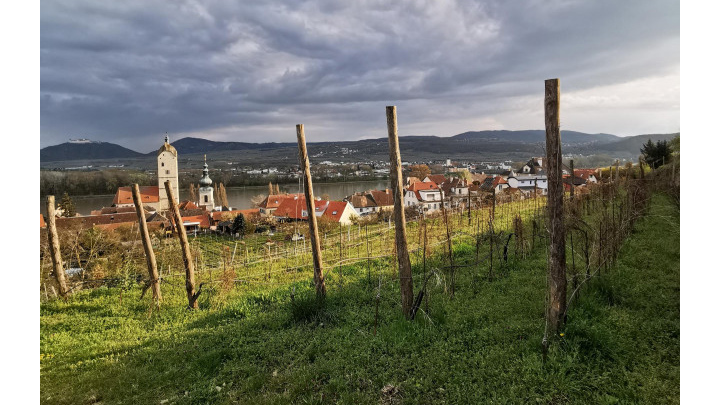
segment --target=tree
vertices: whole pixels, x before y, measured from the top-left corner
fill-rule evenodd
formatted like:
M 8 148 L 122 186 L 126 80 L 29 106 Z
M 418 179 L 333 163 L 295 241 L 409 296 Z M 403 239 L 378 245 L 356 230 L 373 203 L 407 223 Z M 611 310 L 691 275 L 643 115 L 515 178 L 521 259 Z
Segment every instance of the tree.
M 190 183 L 189 189 L 190 197 L 190 201 L 194 202 L 198 202 L 199 201 L 197 189 L 195 187 L 194 183 Z
M 63 195 L 59 206 L 62 210 L 62 217 L 72 217 L 76 216 L 76 209 L 74 203 L 66 191 Z
M 261 194 L 260 194 L 251 198 L 251 202 L 254 208 L 255 207 L 259 207 L 262 202 L 266 199 L 266 196 Z
M 246 227 L 246 223 L 244 215 L 240 212 L 235 218 L 231 227 L 233 234 L 238 234 L 243 235 L 245 232 Z
M 656 142 L 654 144 L 650 138 L 647 143 L 643 144 L 641 151 L 645 161 L 649 166 L 655 169 L 667 162 L 670 162 L 671 152 L 672 152 L 669 144 L 666 140 Z
M 421 180 L 421 181 L 426 177 L 431 174 L 430 168 L 426 165 L 424 164 L 421 164 L 417 165 L 413 165 L 409 167 L 409 172 L 408 176 L 411 177 L 415 177 Z
M 269 182 L 268 185 L 268 195 L 273 195 L 274 191 L 273 187 L 272 182 Z
M 219 187 L 218 188 L 218 194 L 217 194 L 220 205 L 225 207 L 229 207 L 229 203 L 228 203 L 226 191 L 225 187 L 223 183 L 220 183 Z
M 466 180 L 468 184 L 471 183 L 472 183 L 472 175 L 468 169 L 462 169 L 457 172 L 459 178 Z

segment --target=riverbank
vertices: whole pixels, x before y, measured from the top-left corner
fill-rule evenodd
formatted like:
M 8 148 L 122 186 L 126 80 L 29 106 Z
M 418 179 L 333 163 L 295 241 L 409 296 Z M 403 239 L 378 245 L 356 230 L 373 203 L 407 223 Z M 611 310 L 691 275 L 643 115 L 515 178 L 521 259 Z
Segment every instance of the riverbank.
M 314 192 L 317 197 L 327 194 L 334 200 L 341 200 L 347 196 L 356 192 L 372 189 L 384 189 L 389 187 L 389 180 L 374 180 L 370 181 L 318 183 L 313 183 Z M 247 209 L 252 208 L 251 198 L 260 194 L 267 195 L 268 186 L 259 186 L 229 187 L 226 190 L 229 204 L 238 209 Z M 115 194 L 105 194 L 103 195 L 91 195 L 71 196 L 76 206 L 76 211 L 82 215 L 89 215 L 92 210 L 109 207 L 112 203 Z M 280 184 L 281 192 L 303 192 L 302 185 L 294 184 Z M 42 215 L 46 215 L 46 196 L 40 196 L 40 211 Z M 190 199 L 189 189 L 180 189 L 180 200 Z M 61 196 L 56 196 L 56 200 L 59 200 Z

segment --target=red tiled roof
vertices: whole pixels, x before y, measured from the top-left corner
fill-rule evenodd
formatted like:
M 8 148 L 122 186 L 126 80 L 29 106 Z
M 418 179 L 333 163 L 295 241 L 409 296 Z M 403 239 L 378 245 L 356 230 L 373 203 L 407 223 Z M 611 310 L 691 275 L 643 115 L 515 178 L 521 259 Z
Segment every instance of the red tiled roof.
M 90 215 L 104 215 L 122 213 L 130 213 L 128 212 L 136 213 L 134 205 L 133 207 L 104 207 L 99 210 L 92 210 Z M 146 213 L 150 212 L 155 210 L 150 210 L 150 208 L 144 205 L 144 209 Z
M 433 189 L 434 190 L 438 190 L 439 188 L 437 184 L 433 181 L 429 181 L 431 182 L 417 182 L 410 185 L 407 189 L 412 191 L 427 190 Z
M 159 202 L 159 186 L 139 186 L 141 199 L 143 203 L 150 203 Z M 132 192 L 131 187 L 119 187 L 113 200 L 113 205 L 124 204 L 133 204 Z
M 307 210 L 307 206 L 306 201 L 304 197 L 296 199 L 287 198 L 282 201 L 275 211 L 273 215 L 280 217 L 284 217 L 296 219 L 307 219 L 307 215 L 302 215 L 303 211 Z
M 205 215 L 182 216 L 183 223 L 194 222 L 199 222 L 201 228 L 209 228 L 210 225 L 209 216 L 205 214 Z
M 495 187 L 500 184 L 508 184 L 508 183 L 505 179 L 500 176 L 496 176 L 493 180 L 492 184 L 494 188 Z
M 344 211 L 348 203 L 343 201 L 330 201 L 327 207 L 324 212 L 323 216 L 328 218 L 335 222 L 339 222 Z
M 134 212 L 132 213 L 123 213 L 107 215 L 82 216 L 76 217 L 67 217 L 69 218 L 62 217 L 56 218 L 56 224 L 58 229 L 69 228 L 74 226 L 78 226 L 83 229 L 92 227 L 98 225 L 103 225 L 119 223 L 136 223 L 138 219 Z
M 190 201 L 184 201 L 179 204 L 179 209 L 182 210 L 196 209 L 199 208 L 194 202 Z
M 394 204 L 394 200 L 393 195 L 391 190 L 376 190 L 372 190 L 368 193 L 370 193 L 378 206 L 382 207 L 383 206 L 391 206 Z
M 587 180 L 590 176 L 594 176 L 596 174 L 596 170 L 594 169 L 575 169 L 574 172 L 576 177 L 579 177 L 585 180 Z
M 222 211 L 215 211 L 211 213 L 212 219 L 214 221 L 219 221 L 224 214 L 231 214 L 235 216 L 242 213 L 246 217 L 259 214 L 259 208 L 255 208 L 253 209 L 238 210 Z
M 353 195 L 349 197 L 349 200 L 354 207 L 364 208 L 371 207 L 376 207 L 377 205 L 374 199 L 371 194 L 366 194 L 358 193 Z
M 447 180 L 447 179 L 444 175 L 440 174 L 432 174 L 427 176 L 431 181 L 437 184 L 441 184 Z
M 260 203 L 259 207 L 269 209 L 278 208 L 283 201 L 287 199 L 304 198 L 304 195 L 301 193 L 297 193 L 295 194 L 288 194 L 270 195 L 264 200 Z

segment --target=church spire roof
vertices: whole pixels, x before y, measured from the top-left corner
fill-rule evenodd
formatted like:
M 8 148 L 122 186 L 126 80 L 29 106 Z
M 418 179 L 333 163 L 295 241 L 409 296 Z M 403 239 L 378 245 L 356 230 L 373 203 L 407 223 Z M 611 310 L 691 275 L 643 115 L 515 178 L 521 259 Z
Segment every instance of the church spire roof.
M 169 138 L 166 132 L 164 143 L 160 148 L 157 153 L 158 157 L 161 153 L 167 151 L 171 152 L 176 158 L 178 154 L 177 151 L 173 146 L 169 144 Z
M 212 183 L 212 181 L 209 176 L 209 172 L 207 163 L 206 159 L 206 155 L 204 156 L 205 162 L 203 168 L 203 175 L 201 179 L 199 181 L 200 186 L 203 187 L 210 187 Z

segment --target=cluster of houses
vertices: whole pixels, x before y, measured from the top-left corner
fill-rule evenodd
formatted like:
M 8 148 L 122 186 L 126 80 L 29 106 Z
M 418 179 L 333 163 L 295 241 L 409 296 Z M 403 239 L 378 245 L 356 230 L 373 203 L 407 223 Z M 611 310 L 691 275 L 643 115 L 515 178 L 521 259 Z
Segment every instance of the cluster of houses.
M 534 195 L 547 194 L 548 182 L 543 158 L 533 157 L 516 173 L 506 162 L 493 169 L 503 169 L 498 173 L 472 173 L 468 176 L 447 176 L 440 174 L 431 174 L 422 179 L 408 176 L 404 181 L 403 192 L 404 206 L 415 207 L 422 213 L 432 213 L 442 209 L 442 203 L 447 208 L 465 208 L 471 200 L 476 201 L 488 195 L 523 199 Z M 176 201 L 187 232 L 196 232 L 201 229 L 222 230 L 230 227 L 233 219 L 237 214 L 280 222 L 304 221 L 308 219 L 307 204 L 304 194 L 270 194 L 254 209 L 239 210 L 215 205 L 212 183 L 205 163 L 202 177 L 199 181 L 198 201 Z M 170 205 L 164 185 L 165 181 L 170 181 L 176 199 L 179 194 L 178 179 L 177 150 L 170 145 L 166 136 L 165 142 L 158 151 L 158 185 L 140 187 L 140 196 L 149 228 L 171 231 L 175 227 L 170 216 L 165 214 Z M 354 219 L 394 208 L 394 198 L 390 189 L 356 192 L 341 201 L 316 200 L 314 216 L 343 225 L 351 224 Z M 130 187 L 119 187 L 116 193 L 111 207 L 104 207 L 86 216 L 56 218 L 57 228 L 87 228 L 96 227 L 111 229 L 136 223 L 137 217 Z M 574 169 L 574 187 L 578 188 L 597 181 L 595 169 Z M 566 189 L 570 189 L 573 177 L 570 173 L 570 168 L 563 166 L 563 175 Z M 41 214 L 41 227 L 45 227 L 45 220 Z
M 272 219 L 281 222 L 307 219 L 306 201 L 302 194 L 269 195 L 257 208 L 241 210 L 215 205 L 214 193 L 206 162 L 199 184 L 197 201 L 178 201 L 179 190 L 178 181 L 178 151 L 170 145 L 167 136 L 164 143 L 157 152 L 158 178 L 158 186 L 139 186 L 139 196 L 142 203 L 149 230 L 162 229 L 170 232 L 175 226 L 171 216 L 166 214 L 171 205 L 164 186 L 165 181 L 169 181 L 183 221 L 183 225 L 188 232 L 196 232 L 203 229 L 222 230 L 229 228 L 235 216 L 242 214 L 249 219 L 256 218 Z M 132 226 L 138 222 L 131 187 L 119 187 L 115 195 L 111 206 L 92 211 L 90 215 L 69 217 L 58 216 L 55 221 L 58 229 L 86 229 L 95 227 L 112 230 L 124 226 Z M 359 215 L 348 201 L 329 201 L 317 200 L 315 215 L 345 225 L 351 223 L 352 218 Z M 40 214 L 41 229 L 46 226 L 45 218 Z
M 455 176 L 447 176 L 440 174 L 431 174 L 422 179 L 415 177 L 407 177 L 404 183 L 403 198 L 405 207 L 416 207 L 423 213 L 432 213 L 442 209 L 442 203 L 447 208 L 465 208 L 470 201 L 476 201 L 484 196 L 493 195 L 503 198 L 523 199 L 536 195 L 547 194 L 548 182 L 543 158 L 533 157 L 517 171 L 512 170 L 506 161 L 492 169 L 505 169 L 496 174 L 487 174 L 483 171 L 479 173 L 470 173 L 471 179 Z M 384 209 L 393 209 L 393 197 L 389 190 L 358 192 L 344 199 L 351 203 L 360 216 L 370 215 Z M 574 186 L 578 188 L 597 181 L 595 169 L 574 169 Z M 563 165 L 563 180 L 568 191 L 573 177 L 570 173 L 570 168 Z

